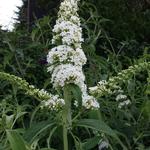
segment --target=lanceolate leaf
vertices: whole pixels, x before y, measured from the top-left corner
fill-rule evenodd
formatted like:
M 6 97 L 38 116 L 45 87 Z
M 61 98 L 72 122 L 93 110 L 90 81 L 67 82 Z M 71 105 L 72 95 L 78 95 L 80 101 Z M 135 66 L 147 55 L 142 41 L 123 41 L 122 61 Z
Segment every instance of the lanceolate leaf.
M 69 87 L 72 93 L 74 98 L 76 99 L 74 100 L 77 100 L 80 107 L 82 104 L 82 94 L 81 90 L 77 85 L 71 84 L 70 83 Z
M 89 128 L 94 129 L 107 134 L 111 136 L 116 137 L 116 134 L 115 133 L 107 124 L 100 120 L 92 119 L 82 119 L 84 120 L 79 120 L 77 124 L 78 126 L 85 127 Z
M 49 148 L 43 148 L 40 150 L 55 150 L 57 149 Z
M 77 122 L 77 126 L 85 127 L 86 128 L 90 128 L 101 132 L 113 137 L 114 138 L 121 144 L 124 149 L 125 150 L 126 150 L 126 147 L 122 144 L 120 140 L 116 134 L 115 131 L 112 130 L 107 124 L 100 120 L 92 119 L 82 119 L 84 120 L 80 120 Z
M 7 130 L 7 136 L 8 140 L 10 143 L 11 149 L 14 150 L 29 150 L 31 149 L 27 148 L 27 144 L 26 146 L 25 142 L 21 136 L 15 131 L 11 130 Z
M 99 142 L 101 137 L 92 137 L 94 138 L 87 139 L 87 141 L 82 144 L 83 149 L 86 150 L 90 150 L 96 146 Z
M 32 143 L 34 141 L 32 140 L 36 140 L 34 139 L 41 134 L 42 133 L 44 133 L 42 132 L 48 129 L 53 125 L 56 123 L 49 121 L 44 121 L 39 123 L 33 124 L 33 126 L 26 131 L 24 135 L 24 137 L 28 142 Z

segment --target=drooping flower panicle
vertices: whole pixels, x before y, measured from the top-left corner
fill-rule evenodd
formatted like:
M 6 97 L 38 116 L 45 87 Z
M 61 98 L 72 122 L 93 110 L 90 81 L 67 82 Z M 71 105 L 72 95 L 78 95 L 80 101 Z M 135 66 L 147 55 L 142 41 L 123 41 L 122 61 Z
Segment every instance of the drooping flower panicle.
M 20 89 L 26 92 L 24 93 L 30 96 L 32 96 L 41 101 L 42 101 L 42 105 L 41 107 L 49 105 L 47 106 L 52 110 L 57 110 L 63 106 L 64 104 L 64 100 L 59 97 L 58 95 L 54 95 L 50 93 L 49 94 L 46 90 L 42 89 L 41 90 L 37 88 L 33 85 L 31 85 L 25 80 L 21 78 L 14 75 L 11 75 L 7 73 L 1 72 L 0 73 L 0 79 L 9 81 L 11 83 L 15 85 Z
M 94 95 L 96 97 L 100 97 L 106 94 L 111 94 L 113 90 L 119 87 L 120 87 L 120 83 L 126 82 L 127 81 L 134 75 L 142 71 L 147 70 L 147 71 L 150 70 L 150 62 L 141 62 L 137 64 L 129 67 L 128 69 L 123 70 L 117 74 L 117 76 L 112 77 L 107 81 L 102 81 L 98 82 L 98 84 L 96 86 L 92 87 L 89 88 L 91 95 Z

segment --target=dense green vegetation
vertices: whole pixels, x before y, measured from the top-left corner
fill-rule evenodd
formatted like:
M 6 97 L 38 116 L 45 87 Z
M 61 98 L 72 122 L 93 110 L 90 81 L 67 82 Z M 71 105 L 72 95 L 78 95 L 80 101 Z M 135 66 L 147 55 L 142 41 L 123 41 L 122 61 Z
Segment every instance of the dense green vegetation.
M 102 96 L 94 93 L 100 105 L 100 110 L 88 110 L 81 108 L 75 108 L 72 105 L 72 115 L 73 117 L 72 126 L 69 130 L 68 138 L 69 140 L 69 150 L 95 150 L 99 148 L 104 144 L 108 145 L 108 149 L 113 150 L 150 150 L 150 57 L 150 6 L 149 1 L 144 1 L 135 0 L 131 3 L 130 0 L 82 0 L 79 5 L 80 9 L 79 14 L 80 14 L 85 41 L 83 45 L 83 49 L 88 59 L 87 64 L 83 67 L 88 87 L 96 86 L 99 81 L 105 80 L 109 81 L 110 78 L 120 77 L 123 80 L 116 81 L 117 85 L 121 86 L 124 93 L 131 102 L 129 105 L 122 108 L 118 108 L 118 103 L 116 100 L 116 93 L 112 94 L 104 93 Z M 56 17 L 58 11 L 59 1 L 55 4 L 52 0 L 48 1 L 37 1 L 37 6 L 44 7 L 46 2 L 48 8 L 44 8 L 42 13 L 46 12 L 46 14 L 40 15 L 35 11 L 36 20 L 32 18 L 32 22 L 29 29 L 28 24 L 22 13 L 20 13 L 21 24 L 17 24 L 13 32 L 4 31 L 0 30 L 0 150 L 52 150 L 54 149 L 63 150 L 63 138 L 62 127 L 64 122 L 62 120 L 62 111 L 52 111 L 47 108 L 41 109 L 41 98 L 34 94 L 29 93 L 24 85 L 25 81 L 20 84 L 18 80 L 13 75 L 15 75 L 25 80 L 39 89 L 45 89 L 51 93 L 56 95 L 56 91 L 52 87 L 50 75 L 47 71 L 46 55 L 52 47 L 51 41 L 52 37 L 52 29 L 55 23 Z M 71 94 L 80 100 L 80 90 L 76 87 L 69 86 L 73 90 Z M 139 70 L 132 73 L 123 71 L 121 75 L 118 73 L 134 65 L 138 65 L 132 70 Z M 50 10 L 48 6 L 52 6 Z M 126 74 L 125 78 L 122 74 Z

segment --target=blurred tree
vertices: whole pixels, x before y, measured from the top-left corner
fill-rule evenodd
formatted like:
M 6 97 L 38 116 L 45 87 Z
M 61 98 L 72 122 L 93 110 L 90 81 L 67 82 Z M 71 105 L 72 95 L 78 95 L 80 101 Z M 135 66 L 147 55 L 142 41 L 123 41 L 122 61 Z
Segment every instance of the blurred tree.
M 117 44 L 122 42 L 122 43 L 126 45 L 125 47 L 125 51 L 129 54 L 134 57 L 137 56 L 143 52 L 143 47 L 144 47 L 149 43 L 150 43 L 150 7 L 150 0 L 94 0 L 81 0 L 81 4 L 83 3 L 90 4 L 85 10 L 85 5 L 80 5 L 81 15 L 83 18 L 88 19 L 89 15 L 91 15 L 92 8 L 93 6 L 96 8 L 97 12 L 96 12 L 99 19 L 109 19 L 109 21 L 102 21 L 100 26 L 98 27 L 102 27 L 99 30 L 103 29 L 111 40 L 112 44 L 115 45 L 114 49 L 119 52 L 118 47 L 122 47 L 121 46 Z M 20 9 L 18 21 L 19 19 L 20 23 L 21 24 L 17 25 L 17 29 L 26 29 L 30 30 L 35 27 L 34 24 L 35 20 L 42 18 L 45 16 L 49 15 L 49 16 L 54 18 L 54 21 L 57 14 L 58 9 L 60 2 L 63 0 L 23 0 L 23 5 Z M 104 39 L 98 38 L 96 43 L 95 43 L 97 51 L 101 50 L 100 44 L 101 46 L 104 41 L 104 45 L 106 43 L 106 39 Z M 97 24 L 99 24 L 99 21 L 97 21 Z M 108 46 L 109 44 L 105 46 L 109 47 Z M 91 27 L 92 31 L 93 27 Z M 99 53 L 99 51 L 98 54 L 103 55 Z M 93 15 L 95 15 L 94 12 Z
M 20 10 L 18 14 L 19 15 L 18 20 L 20 23 L 19 28 L 24 28 L 22 27 L 28 28 L 28 29 L 32 27 L 33 24 L 34 26 L 34 21 L 48 15 L 53 16 L 57 14 L 57 9 L 59 5 L 61 0 L 54 0 L 56 1 L 52 0 L 23 0 L 23 4 L 22 7 L 19 8 Z
M 126 4 L 129 9 L 129 10 L 136 11 L 145 11 L 145 10 L 150 8 L 150 0 L 125 0 Z

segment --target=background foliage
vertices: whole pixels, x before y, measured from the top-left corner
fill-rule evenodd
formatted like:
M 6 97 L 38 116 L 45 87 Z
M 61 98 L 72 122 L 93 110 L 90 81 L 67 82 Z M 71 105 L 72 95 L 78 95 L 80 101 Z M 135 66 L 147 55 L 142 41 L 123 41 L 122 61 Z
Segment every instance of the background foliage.
M 84 66 L 84 70 L 86 77 L 86 81 L 89 86 L 94 86 L 99 81 L 110 77 L 116 74 L 123 69 L 125 69 L 129 66 L 141 61 L 150 61 L 150 4 L 149 0 L 97 0 L 82 0 L 80 4 L 80 13 L 85 40 L 83 47 L 85 53 L 88 59 L 88 63 Z M 26 1 L 20 10 L 19 15 L 20 24 L 16 24 L 14 32 L 0 31 L 0 71 L 7 72 L 21 77 L 37 87 L 46 89 L 54 94 L 50 80 L 50 76 L 46 70 L 46 57 L 48 50 L 52 47 L 51 42 L 52 33 L 51 31 L 55 21 L 60 1 L 44 0 L 32 1 L 28 12 L 28 5 Z M 28 149 L 29 145 L 32 145 L 32 149 L 50 148 L 50 146 L 61 150 L 62 146 L 62 133 L 60 134 L 61 128 L 57 119 L 59 115 L 46 109 L 43 110 L 39 109 L 39 102 L 32 98 L 24 95 L 16 86 L 5 81 L 0 80 L 0 149 L 7 150 L 11 149 L 15 150 L 15 144 L 24 145 L 24 149 Z M 110 96 L 101 97 L 99 101 L 101 105 L 99 117 L 94 111 L 81 113 L 78 118 L 84 118 L 99 119 L 103 121 L 118 133 L 121 141 L 129 150 L 148 150 L 150 147 L 150 99 L 149 95 L 145 93 L 147 87 L 147 83 L 146 79 L 148 75 L 144 70 L 142 73 L 135 76 L 123 85 L 123 89 L 132 102 L 129 107 L 122 109 L 118 108 L 114 97 Z M 117 140 L 108 134 L 98 131 L 96 135 L 89 129 L 77 128 L 76 125 L 73 129 L 77 143 L 74 143 L 72 138 L 70 138 L 70 149 L 75 149 L 74 145 L 78 143 L 77 136 L 84 144 L 84 149 L 98 149 L 98 145 L 103 141 L 109 141 L 109 149 L 120 150 L 121 148 L 118 144 Z M 30 20 L 26 19 L 29 12 Z M 55 124 L 58 124 L 58 128 L 55 128 Z M 97 128 L 100 127 L 98 122 Z M 17 139 L 18 143 L 14 143 Z

